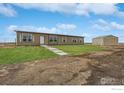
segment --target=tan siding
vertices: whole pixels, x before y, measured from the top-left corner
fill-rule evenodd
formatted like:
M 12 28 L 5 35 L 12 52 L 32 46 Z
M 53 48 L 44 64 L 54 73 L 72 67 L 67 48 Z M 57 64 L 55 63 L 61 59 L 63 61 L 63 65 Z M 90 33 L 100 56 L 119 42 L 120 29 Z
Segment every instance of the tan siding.
M 96 38 L 92 40 L 92 44 L 95 45 L 104 45 L 103 38 Z
M 34 43 L 31 44 L 35 45 L 40 45 L 40 34 L 33 34 L 34 36 Z
M 34 39 L 34 40 L 31 41 L 33 42 L 23 42 L 22 39 L 20 43 L 20 35 L 23 34 L 19 32 L 18 34 L 17 32 L 17 45 L 40 45 L 40 41 L 39 43 L 40 39 L 40 37 L 39 39 L 40 34 L 32 34 Z
M 118 38 L 112 37 L 108 37 L 110 38 L 104 38 L 104 45 L 117 45 L 118 43 Z
M 53 35 L 49 34 L 51 35 L 46 34 L 34 33 L 30 33 L 33 35 L 34 39 L 33 38 L 32 42 L 22 42 L 24 41 L 20 42 L 20 38 L 19 38 L 21 34 L 21 32 L 17 32 L 16 34 L 17 36 L 17 45 L 23 45 L 21 46 L 30 45 L 40 45 L 40 36 L 44 36 L 44 44 L 53 45 L 58 45 L 56 44 L 63 45 L 74 44 L 72 45 L 77 44 L 84 44 L 84 38 L 82 37 L 66 36 L 60 35 Z M 51 41 L 48 39 L 53 38 L 53 42 L 49 42 Z M 58 41 L 54 42 L 54 38 L 58 39 L 56 40 Z M 73 40 L 76 40 L 76 42 L 73 42 Z M 65 40 L 65 42 L 62 41 Z M 82 40 L 82 42 L 79 41 Z M 24 32 L 27 33 L 29 32 Z M 22 33 L 24 33 L 23 31 Z
M 16 45 L 19 45 L 20 41 L 19 37 L 20 33 L 16 33 Z
M 57 40 L 58 36 L 56 35 L 49 35 L 49 44 L 51 45 L 58 44 L 58 41 L 55 41 L 55 37 Z M 53 41 L 50 41 L 51 40 Z
M 45 38 L 44 44 L 48 45 L 48 41 L 49 43 L 48 39 L 48 35 L 44 35 L 44 40 Z
M 92 44 L 95 45 L 118 45 L 118 38 L 113 36 L 109 37 L 105 37 L 97 38 L 92 39 Z

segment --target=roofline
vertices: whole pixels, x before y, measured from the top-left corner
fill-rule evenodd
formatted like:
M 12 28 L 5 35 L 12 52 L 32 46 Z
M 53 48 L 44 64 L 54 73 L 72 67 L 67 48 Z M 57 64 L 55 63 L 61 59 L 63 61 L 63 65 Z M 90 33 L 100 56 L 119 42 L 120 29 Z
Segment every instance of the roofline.
M 26 31 L 14 30 L 14 32 L 18 32 L 29 33 L 30 33 L 43 34 L 48 35 L 52 35 L 65 36 L 78 37 L 84 38 L 84 36 L 78 36 L 70 35 L 58 34 L 48 33 L 36 32 Z
M 105 38 L 109 36 L 112 36 L 118 38 L 117 36 L 111 35 L 106 35 L 102 36 L 99 36 L 92 39 L 103 38 Z

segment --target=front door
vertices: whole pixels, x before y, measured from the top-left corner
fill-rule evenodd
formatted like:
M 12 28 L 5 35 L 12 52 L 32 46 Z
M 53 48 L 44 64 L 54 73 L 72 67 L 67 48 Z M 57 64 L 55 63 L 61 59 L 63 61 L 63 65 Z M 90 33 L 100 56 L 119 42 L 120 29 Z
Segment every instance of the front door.
M 44 36 L 40 36 L 40 45 L 44 44 Z

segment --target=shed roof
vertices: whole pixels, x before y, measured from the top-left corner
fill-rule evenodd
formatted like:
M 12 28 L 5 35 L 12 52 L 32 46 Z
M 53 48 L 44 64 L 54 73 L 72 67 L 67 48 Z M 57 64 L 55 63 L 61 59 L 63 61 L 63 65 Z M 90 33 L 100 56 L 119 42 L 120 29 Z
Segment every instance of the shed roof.
M 110 37 L 114 37 L 119 38 L 117 36 L 111 35 L 105 35 L 103 36 L 99 36 L 94 38 L 94 39 L 97 38 L 103 38 Z

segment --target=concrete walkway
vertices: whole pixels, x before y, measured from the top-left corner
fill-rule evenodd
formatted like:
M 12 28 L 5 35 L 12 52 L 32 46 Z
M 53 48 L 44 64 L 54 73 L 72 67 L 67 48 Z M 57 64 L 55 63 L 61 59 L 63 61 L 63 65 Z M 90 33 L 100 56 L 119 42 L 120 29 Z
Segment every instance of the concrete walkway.
M 63 52 L 63 51 L 56 48 L 54 48 L 50 46 L 45 45 L 41 45 L 41 46 L 46 48 L 51 51 L 61 56 L 68 55 L 67 53 Z

